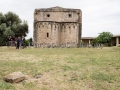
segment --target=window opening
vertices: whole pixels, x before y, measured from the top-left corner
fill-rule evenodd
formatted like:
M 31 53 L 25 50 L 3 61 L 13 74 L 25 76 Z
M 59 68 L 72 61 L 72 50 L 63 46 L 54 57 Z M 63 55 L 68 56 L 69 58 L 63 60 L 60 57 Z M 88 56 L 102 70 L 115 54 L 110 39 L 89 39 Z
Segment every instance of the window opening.
M 47 37 L 49 37 L 49 33 L 47 33 Z
M 47 14 L 47 17 L 50 17 L 50 14 Z
M 68 17 L 71 18 L 73 16 L 70 14 L 68 14 Z

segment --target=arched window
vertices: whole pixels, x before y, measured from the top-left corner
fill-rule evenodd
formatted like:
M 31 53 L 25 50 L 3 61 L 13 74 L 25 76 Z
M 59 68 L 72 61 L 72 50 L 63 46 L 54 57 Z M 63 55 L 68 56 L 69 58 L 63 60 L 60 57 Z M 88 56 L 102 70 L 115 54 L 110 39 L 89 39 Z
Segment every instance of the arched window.
M 47 37 L 49 37 L 49 33 L 47 33 Z

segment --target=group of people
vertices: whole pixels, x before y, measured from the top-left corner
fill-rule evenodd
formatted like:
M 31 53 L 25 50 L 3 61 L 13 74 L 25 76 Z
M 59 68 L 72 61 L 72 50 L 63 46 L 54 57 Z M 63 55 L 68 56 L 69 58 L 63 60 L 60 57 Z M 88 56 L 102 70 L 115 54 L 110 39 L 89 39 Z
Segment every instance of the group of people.
M 16 50 L 17 48 L 18 50 L 21 45 L 23 49 L 24 48 L 26 47 L 25 41 L 25 37 L 24 36 L 20 37 L 21 36 L 15 37 L 16 36 L 11 37 L 13 36 L 8 36 L 7 40 L 7 44 L 8 48 L 10 46 L 16 46 Z

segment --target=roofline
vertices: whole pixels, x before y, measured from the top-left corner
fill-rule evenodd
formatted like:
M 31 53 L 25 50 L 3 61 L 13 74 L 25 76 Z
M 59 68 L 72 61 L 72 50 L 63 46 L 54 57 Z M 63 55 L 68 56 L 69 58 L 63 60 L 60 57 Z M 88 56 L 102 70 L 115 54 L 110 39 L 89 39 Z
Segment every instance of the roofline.
M 113 35 L 113 37 L 120 37 L 120 35 Z
M 55 7 L 47 8 L 43 8 L 35 9 L 35 12 L 69 12 L 67 11 L 72 12 L 79 12 L 77 13 L 82 12 L 81 9 L 76 9 L 68 8 L 64 8 L 57 6 Z
M 95 39 L 97 37 L 81 37 L 81 39 Z M 120 37 L 120 35 L 113 35 L 112 39 L 114 37 Z
M 81 37 L 81 39 L 95 39 L 97 37 Z

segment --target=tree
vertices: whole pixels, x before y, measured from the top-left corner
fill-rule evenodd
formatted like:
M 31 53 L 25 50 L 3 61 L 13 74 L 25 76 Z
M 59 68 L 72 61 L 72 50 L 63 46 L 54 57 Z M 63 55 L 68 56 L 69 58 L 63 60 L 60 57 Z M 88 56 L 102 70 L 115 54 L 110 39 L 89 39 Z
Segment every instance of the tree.
M 0 14 L 0 26 L 1 24 L 6 22 L 6 20 L 5 16 L 1 13 Z
M 4 35 L 9 36 L 14 36 L 15 34 L 10 28 L 9 26 L 7 29 L 6 27 L 6 31 L 5 29 Z
M 0 45 L 5 45 L 5 41 L 4 43 L 5 39 L 4 32 L 6 29 L 6 24 L 4 23 L 3 22 L 0 26 Z
M 22 23 L 21 18 L 20 20 L 19 16 L 14 13 L 9 11 L 9 12 L 5 14 L 7 27 L 12 26 L 15 22 L 17 24 Z
M 26 36 L 28 32 L 28 26 L 27 21 L 24 21 L 21 25 L 21 23 L 15 26 L 15 24 L 12 28 L 14 27 L 15 29 L 14 28 L 15 32 L 14 30 L 16 36 L 19 36 L 17 35 L 22 36 L 22 35 Z
M 99 43 L 99 40 L 97 36 L 95 39 L 93 39 L 92 43 L 94 44 Z
M 9 11 L 8 13 L 4 14 L 0 13 L 0 45 L 5 45 L 6 40 L 7 36 L 11 35 L 12 36 L 22 36 L 22 35 L 26 36 L 28 32 L 28 26 L 27 21 L 23 21 L 22 23 L 22 21 L 17 14 L 14 13 Z
M 103 32 L 98 34 L 100 35 L 98 37 L 94 39 L 94 42 L 105 44 L 106 42 L 109 46 L 111 42 L 111 39 L 113 35 L 111 32 Z

